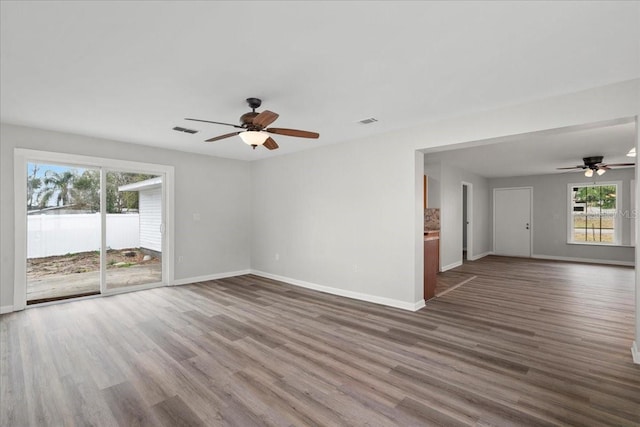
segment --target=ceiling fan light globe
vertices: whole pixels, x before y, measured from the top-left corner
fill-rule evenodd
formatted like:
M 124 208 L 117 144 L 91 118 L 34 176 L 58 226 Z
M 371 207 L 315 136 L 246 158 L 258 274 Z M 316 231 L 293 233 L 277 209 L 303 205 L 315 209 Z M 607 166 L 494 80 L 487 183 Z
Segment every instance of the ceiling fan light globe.
M 247 131 L 239 133 L 239 135 L 243 142 L 251 146 L 263 145 L 266 140 L 267 140 L 269 136 L 267 133 L 258 131 Z
M 595 172 L 600 176 L 602 175 L 607 171 L 604 169 L 599 169 Z
M 587 177 L 592 177 L 593 175 L 593 171 L 592 169 L 588 169 L 586 170 L 584 175 Z

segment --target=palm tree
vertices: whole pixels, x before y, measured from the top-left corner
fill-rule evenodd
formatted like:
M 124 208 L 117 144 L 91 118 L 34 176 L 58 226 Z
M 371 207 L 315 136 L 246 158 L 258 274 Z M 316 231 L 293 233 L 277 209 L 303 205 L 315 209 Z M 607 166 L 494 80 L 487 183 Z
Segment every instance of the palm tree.
M 27 202 L 27 210 L 34 209 L 34 206 L 37 199 L 37 193 L 40 188 L 42 184 L 42 179 L 37 176 L 38 174 L 39 166 L 34 163 L 32 168 L 31 173 L 28 177 L 27 182 L 27 195 L 28 193 Z
M 44 180 L 44 184 L 52 187 L 47 191 L 48 195 L 42 197 L 47 200 L 55 193 L 57 193 L 56 206 L 61 206 L 69 205 L 71 201 L 71 196 L 70 192 L 76 175 L 70 171 L 55 172 L 50 170 L 45 172 Z

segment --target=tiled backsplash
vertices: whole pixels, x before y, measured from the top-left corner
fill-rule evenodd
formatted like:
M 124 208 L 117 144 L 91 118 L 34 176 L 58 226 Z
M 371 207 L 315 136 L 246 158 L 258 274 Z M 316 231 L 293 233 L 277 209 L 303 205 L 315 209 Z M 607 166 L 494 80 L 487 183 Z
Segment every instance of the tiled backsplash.
M 424 230 L 440 230 L 440 208 L 426 208 L 424 214 Z

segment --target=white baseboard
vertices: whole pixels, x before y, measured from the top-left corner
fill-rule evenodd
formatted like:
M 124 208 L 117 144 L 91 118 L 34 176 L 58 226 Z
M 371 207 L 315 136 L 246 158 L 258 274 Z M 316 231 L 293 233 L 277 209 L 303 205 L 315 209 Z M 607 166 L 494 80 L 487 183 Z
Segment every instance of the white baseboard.
M 0 314 L 2 314 L 9 313 L 14 311 L 14 306 L 12 305 L 9 305 L 5 306 L 0 306 Z
M 417 311 L 426 306 L 426 303 L 424 299 L 421 300 L 415 303 L 414 308 L 411 310 L 413 311 Z
M 598 264 L 618 265 L 623 266 L 635 266 L 635 262 L 631 261 L 622 261 L 612 260 L 594 259 L 571 257 L 565 257 L 545 255 L 533 254 L 532 253 L 531 258 L 538 259 L 554 260 L 572 262 L 576 262 Z
M 416 311 L 425 306 L 424 299 L 413 303 L 407 302 L 389 298 L 356 292 L 335 288 L 277 275 L 256 270 L 252 270 L 251 274 L 283 282 L 289 284 L 326 293 L 330 294 L 378 304 L 411 311 Z
M 488 251 L 477 255 L 469 256 L 468 255 L 468 260 L 470 261 L 474 261 L 482 258 L 493 254 L 493 252 L 492 251 Z
M 440 271 L 440 272 L 444 272 L 449 270 L 460 266 L 463 265 L 463 261 L 461 260 L 456 262 L 455 262 L 442 267 Z
M 632 355 L 633 361 L 636 364 L 640 364 L 640 350 L 638 349 L 638 345 L 636 341 L 634 341 L 631 348 Z
M 239 271 L 219 273 L 208 275 L 193 277 L 181 279 L 175 279 L 171 284 L 172 286 L 176 286 L 207 281 L 220 279 L 238 276 L 243 275 L 251 274 L 252 271 L 249 269 Z

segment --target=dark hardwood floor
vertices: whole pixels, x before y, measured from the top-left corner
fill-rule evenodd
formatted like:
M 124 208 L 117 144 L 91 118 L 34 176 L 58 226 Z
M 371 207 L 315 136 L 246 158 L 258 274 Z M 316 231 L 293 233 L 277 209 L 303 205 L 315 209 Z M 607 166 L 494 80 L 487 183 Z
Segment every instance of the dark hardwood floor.
M 633 269 L 627 268 L 490 257 L 465 264 L 457 270 L 478 276 L 464 285 L 428 302 L 426 308 L 414 313 L 319 293 L 250 275 L 186 286 L 163 288 L 30 309 L 0 317 L 0 422 L 2 426 L 247 425 L 367 425 L 371 426 L 474 425 L 595 425 L 638 426 L 640 422 L 640 366 L 631 363 L 630 349 L 633 337 Z
M 439 272 L 436 276 L 436 282 L 435 295 L 436 297 L 441 296 L 462 285 L 467 283 L 472 280 L 477 276 L 471 273 L 457 271 L 457 269 L 453 269 L 445 272 Z

